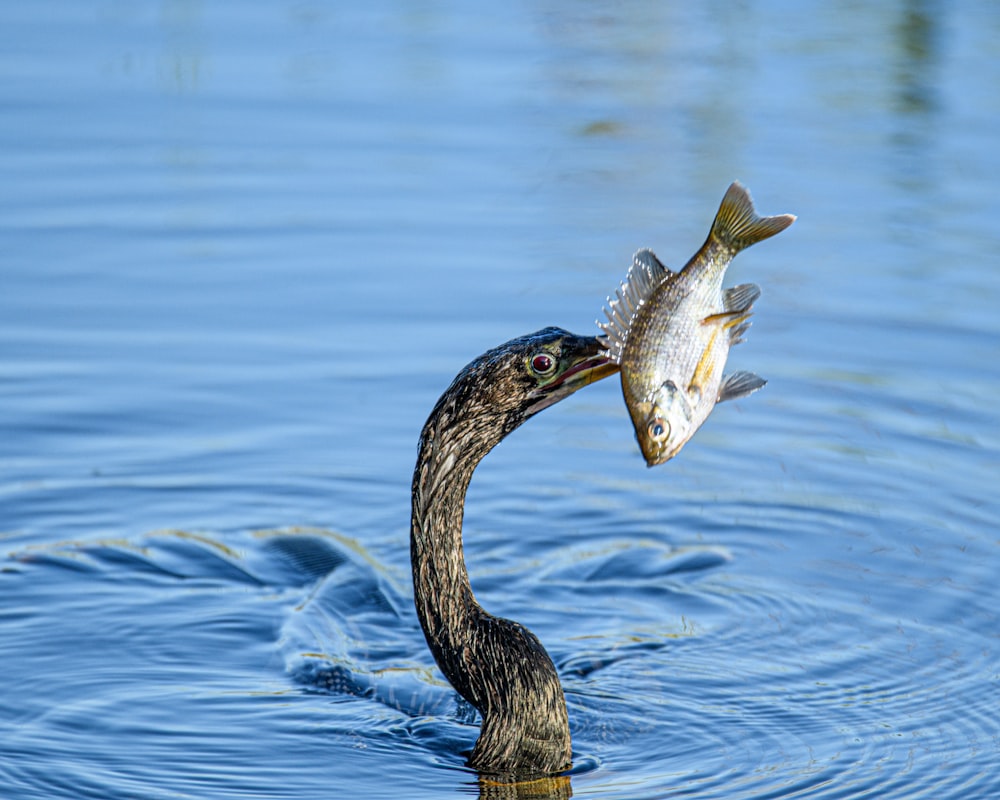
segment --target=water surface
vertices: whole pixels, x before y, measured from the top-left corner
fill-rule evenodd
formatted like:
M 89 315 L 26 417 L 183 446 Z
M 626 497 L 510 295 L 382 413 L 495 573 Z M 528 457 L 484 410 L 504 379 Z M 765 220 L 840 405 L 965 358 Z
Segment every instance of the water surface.
M 730 279 L 762 285 L 754 327 L 731 361 L 770 379 L 765 391 L 718 409 L 677 460 L 646 470 L 614 378 L 580 393 L 515 432 L 479 468 L 468 498 L 465 543 L 474 587 L 485 608 L 531 626 L 553 655 L 568 695 L 575 750 L 574 797 L 964 798 L 1000 795 L 997 480 L 1000 464 L 1000 270 L 996 269 L 1000 14 L 986 5 L 907 2 L 818 10 L 794 4 L 517 4 L 489 13 L 457 3 L 215 4 L 176 0 L 159 3 L 76 2 L 6 5 L 0 19 L 0 595 L 0 782 L 5 797 L 439 797 L 476 795 L 477 777 L 463 766 L 478 723 L 435 669 L 412 610 L 408 557 L 409 483 L 419 430 L 435 399 L 467 361 L 497 343 L 553 323 L 586 334 L 639 246 L 678 266 L 699 246 L 728 182 L 745 181 L 763 213 L 797 213 L 795 226 L 738 258 Z

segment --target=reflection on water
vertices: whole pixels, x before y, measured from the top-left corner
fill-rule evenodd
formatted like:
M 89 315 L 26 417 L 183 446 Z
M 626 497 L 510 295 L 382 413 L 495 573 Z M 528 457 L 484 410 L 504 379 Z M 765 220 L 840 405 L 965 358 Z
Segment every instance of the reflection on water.
M 920 2 L 907 3 L 902 11 L 897 26 L 896 36 L 899 53 L 896 80 L 898 109 L 905 114 L 923 114 L 935 111 L 936 106 L 934 69 L 938 58 L 940 32 L 933 16 L 938 9 L 927 8 L 934 3 Z M 911 133 L 920 134 L 919 126 Z
M 559 3 L 475 13 L 459 5 L 231 6 L 180 0 L 155 4 L 88 2 L 10 5 L 1 11 L 0 226 L 0 660 L 0 780 L 8 797 L 446 796 L 983 797 L 997 796 L 997 503 L 1000 274 L 993 266 L 1000 17 L 992 8 L 903 1 L 867 8 L 651 4 L 610 8 Z M 638 246 L 679 265 L 701 242 L 721 191 L 738 177 L 765 207 L 789 208 L 800 222 L 773 246 L 741 255 L 731 280 L 762 285 L 754 327 L 731 361 L 770 379 L 762 393 L 718 411 L 673 463 L 646 470 L 613 379 L 544 412 L 490 454 L 472 482 L 465 519 L 470 576 L 484 607 L 531 627 L 558 664 L 570 710 L 575 766 L 569 778 L 533 786 L 494 786 L 464 768 L 479 723 L 436 671 L 412 610 L 407 543 L 410 480 L 417 433 L 435 399 L 465 362 L 497 343 L 553 323 L 586 334 Z
M 567 775 L 510 784 L 498 783 L 487 778 L 480 777 L 478 787 L 480 800 L 565 800 L 572 797 L 571 781 Z

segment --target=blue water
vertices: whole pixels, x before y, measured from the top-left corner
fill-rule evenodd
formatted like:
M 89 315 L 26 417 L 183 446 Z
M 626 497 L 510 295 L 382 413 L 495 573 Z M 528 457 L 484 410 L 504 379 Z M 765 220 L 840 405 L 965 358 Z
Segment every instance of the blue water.
M 556 660 L 566 689 L 574 738 L 573 796 L 611 798 L 959 798 L 1000 796 L 1000 537 L 1000 411 L 1000 288 L 996 132 L 1000 123 L 1000 11 L 988 3 L 795 4 L 551 3 L 478 8 L 462 3 L 134 3 L 76 0 L 0 6 L 0 793 L 5 797 L 462 797 L 477 794 L 477 777 L 463 766 L 478 724 L 433 666 L 412 610 L 408 557 L 409 483 L 419 430 L 435 399 L 466 362 L 495 344 L 553 323 L 586 334 L 639 246 L 677 267 L 698 248 L 728 182 L 745 181 L 763 213 L 797 213 L 793 228 L 739 256 L 729 278 L 763 287 L 752 332 L 730 361 L 770 379 L 762 393 L 719 407 L 678 459 L 646 470 L 614 378 L 581 392 L 517 430 L 479 468 L 468 498 L 465 545 L 474 587 L 485 608 L 532 627 Z

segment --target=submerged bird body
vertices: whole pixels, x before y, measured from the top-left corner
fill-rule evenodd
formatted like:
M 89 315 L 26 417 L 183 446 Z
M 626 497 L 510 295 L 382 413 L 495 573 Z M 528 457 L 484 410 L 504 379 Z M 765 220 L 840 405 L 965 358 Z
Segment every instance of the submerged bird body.
M 465 496 L 475 467 L 496 444 L 531 416 L 582 387 L 616 371 L 597 338 L 576 336 L 557 328 L 549 328 L 490 350 L 463 369 L 435 405 L 422 431 L 412 489 L 411 554 L 416 609 L 429 646 L 442 672 L 454 687 L 482 716 L 482 729 L 468 763 L 482 773 L 509 778 L 556 773 L 570 767 L 571 742 L 564 696 L 554 664 L 539 641 L 524 625 L 489 614 L 478 604 L 470 585 L 463 554 L 462 521 Z
M 624 283 L 606 310 L 608 323 L 599 323 L 611 359 L 620 365 L 623 393 L 641 449 L 649 467 L 660 464 L 676 455 L 709 415 L 717 402 L 746 395 L 764 385 L 765 381 L 752 373 L 739 372 L 724 377 L 723 371 L 730 347 L 740 341 L 748 327 L 753 303 L 760 295 L 759 287 L 749 283 L 723 290 L 722 285 L 728 266 L 738 252 L 785 229 L 796 219 L 792 215 L 758 217 L 746 188 L 734 182 L 725 195 L 706 242 L 679 273 L 672 272 L 661 263 L 650 249 L 638 251 Z

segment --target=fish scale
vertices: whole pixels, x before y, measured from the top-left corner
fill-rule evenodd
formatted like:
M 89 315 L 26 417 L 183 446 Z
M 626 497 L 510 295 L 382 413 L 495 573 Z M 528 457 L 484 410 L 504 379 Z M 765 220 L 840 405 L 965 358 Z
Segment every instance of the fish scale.
M 760 288 L 753 284 L 741 284 L 725 290 L 721 287 L 729 265 L 738 252 L 787 228 L 796 218 L 792 215 L 759 217 L 747 189 L 736 181 L 727 190 L 705 243 L 679 272 L 668 270 L 650 249 L 638 250 L 626 277 L 604 309 L 608 322 L 597 322 L 610 358 L 620 366 L 623 393 L 647 466 L 653 466 L 673 458 L 700 427 L 718 402 L 747 395 L 763 386 L 767 381 L 750 372 L 723 373 L 730 346 L 743 341 Z

